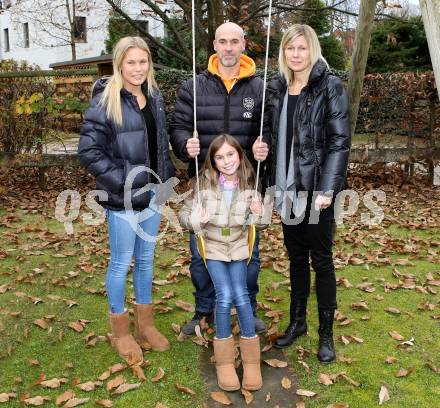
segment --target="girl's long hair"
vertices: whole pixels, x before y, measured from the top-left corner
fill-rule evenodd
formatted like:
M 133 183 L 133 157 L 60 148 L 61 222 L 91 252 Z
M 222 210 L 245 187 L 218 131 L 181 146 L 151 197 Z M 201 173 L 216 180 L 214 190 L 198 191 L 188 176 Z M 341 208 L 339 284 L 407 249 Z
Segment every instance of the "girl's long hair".
M 153 63 L 150 50 L 147 43 L 140 37 L 132 37 L 128 36 L 120 39 L 115 46 L 113 52 L 113 74 L 109 79 L 104 89 L 99 105 L 106 108 L 107 116 L 118 125 L 121 125 L 123 120 L 122 116 L 121 101 L 121 91 L 124 86 L 124 80 L 122 74 L 122 65 L 125 57 L 129 49 L 136 48 L 146 51 L 148 58 L 148 65 L 147 82 L 149 96 L 157 89 L 157 84 L 155 80 L 154 73 Z
M 237 140 L 232 136 L 228 134 L 221 134 L 215 138 L 209 147 L 205 161 L 199 172 L 200 182 L 200 190 L 217 190 L 218 188 L 220 172 L 216 169 L 214 157 L 219 149 L 226 143 L 235 149 L 238 153 L 240 161 L 240 164 L 237 170 L 238 178 L 238 187 L 240 191 L 254 188 L 255 182 L 255 172 L 243 149 Z M 194 188 L 196 183 L 195 178 L 193 178 L 190 183 L 190 187 Z

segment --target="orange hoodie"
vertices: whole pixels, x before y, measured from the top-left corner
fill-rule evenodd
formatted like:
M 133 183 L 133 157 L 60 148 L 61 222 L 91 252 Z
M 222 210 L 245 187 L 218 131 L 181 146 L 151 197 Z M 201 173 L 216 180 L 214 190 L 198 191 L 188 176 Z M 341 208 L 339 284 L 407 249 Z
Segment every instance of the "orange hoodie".
M 214 75 L 216 75 L 221 78 L 228 92 L 228 94 L 237 80 L 248 77 L 252 75 L 256 72 L 256 66 L 254 61 L 249 57 L 243 54 L 240 57 L 240 66 L 239 75 L 230 79 L 222 78 L 218 70 L 218 66 L 219 62 L 216 54 L 212 54 L 209 60 L 208 67 L 208 71 Z

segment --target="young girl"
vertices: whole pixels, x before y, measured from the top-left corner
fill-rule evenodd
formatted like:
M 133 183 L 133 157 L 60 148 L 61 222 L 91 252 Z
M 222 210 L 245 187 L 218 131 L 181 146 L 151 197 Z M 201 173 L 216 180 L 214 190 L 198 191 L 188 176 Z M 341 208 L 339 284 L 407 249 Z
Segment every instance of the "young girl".
M 246 283 L 247 261 L 249 254 L 248 228 L 250 212 L 258 220 L 263 216 L 263 208 L 261 202 L 254 198 L 255 175 L 252 167 L 239 143 L 231 135 L 221 134 L 210 145 L 205 162 L 200 172 L 200 203 L 197 191 L 187 200 L 179 215 L 182 226 L 202 235 L 205 241 L 206 261 L 208 272 L 213 282 L 216 293 L 215 315 L 216 335 L 214 339 L 214 350 L 219 388 L 229 391 L 240 389 L 240 383 L 235 370 L 234 340 L 231 331 L 230 313 L 232 305 L 236 307 L 240 329 L 240 347 L 244 373 L 242 387 L 248 390 L 258 390 L 263 386 L 260 368 L 260 348 L 259 339 L 255 332 L 255 326 Z M 264 225 L 260 222 L 255 224 L 258 229 L 263 229 Z

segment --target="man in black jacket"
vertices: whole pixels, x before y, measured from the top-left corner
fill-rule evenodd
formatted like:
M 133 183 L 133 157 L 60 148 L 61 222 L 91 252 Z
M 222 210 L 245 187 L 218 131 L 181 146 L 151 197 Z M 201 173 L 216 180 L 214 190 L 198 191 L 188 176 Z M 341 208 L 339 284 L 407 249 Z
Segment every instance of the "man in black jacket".
M 172 148 L 177 157 L 185 162 L 189 162 L 188 171 L 189 177 L 195 176 L 195 157 L 202 166 L 211 143 L 220 133 L 228 133 L 235 137 L 243 148 L 251 162 L 256 166 L 256 160 L 265 160 L 268 153 L 268 147 L 266 143 L 258 141 L 263 88 L 263 81 L 255 75 L 255 62 L 241 53 L 245 50 L 244 32 L 240 26 L 229 22 L 217 27 L 214 43 L 215 53 L 209 59 L 208 69 L 196 76 L 197 106 L 197 124 L 198 138 L 193 136 L 193 79 L 187 81 L 179 90 L 170 129 Z M 195 288 L 195 314 L 191 321 L 185 324 L 182 330 L 187 335 L 194 334 L 195 327 L 204 316 L 211 317 L 215 302 L 215 291 L 211 280 L 198 251 L 195 235 L 190 233 L 190 246 L 192 257 L 190 268 L 192 281 Z M 260 266 L 257 236 L 251 261 L 248 267 L 248 290 L 255 317 L 256 332 L 265 332 L 264 322 L 256 316 L 256 296 L 258 292 L 258 277 Z

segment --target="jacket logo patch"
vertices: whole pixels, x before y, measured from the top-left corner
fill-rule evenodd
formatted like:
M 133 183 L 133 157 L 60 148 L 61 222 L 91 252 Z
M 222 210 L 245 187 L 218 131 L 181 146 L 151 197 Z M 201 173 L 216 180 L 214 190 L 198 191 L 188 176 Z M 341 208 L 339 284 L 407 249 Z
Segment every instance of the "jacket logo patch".
M 253 109 L 255 105 L 255 103 L 254 99 L 250 97 L 245 97 L 247 98 L 243 98 L 243 107 L 249 111 Z
M 247 111 L 243 113 L 243 118 L 248 119 L 252 118 L 253 115 L 252 112 L 249 112 Z

